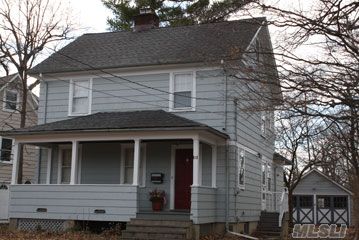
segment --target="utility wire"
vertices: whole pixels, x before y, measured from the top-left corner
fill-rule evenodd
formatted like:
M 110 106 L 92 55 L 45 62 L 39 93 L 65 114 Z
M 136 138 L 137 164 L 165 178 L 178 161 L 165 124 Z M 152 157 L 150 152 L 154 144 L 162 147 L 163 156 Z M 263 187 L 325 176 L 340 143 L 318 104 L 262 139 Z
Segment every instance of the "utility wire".
M 124 99 L 128 101 L 133 102 L 149 105 L 162 108 L 166 106 L 151 103 L 142 101 L 139 101 L 122 96 L 115 95 L 104 91 L 93 89 L 86 87 L 78 85 L 74 82 L 73 84 L 82 88 L 98 92 L 112 97 Z M 122 77 L 115 75 L 111 73 L 101 70 L 101 72 L 126 81 L 130 83 L 131 83 L 145 87 L 153 90 L 157 90 L 163 92 L 167 94 L 174 94 L 167 91 L 155 88 L 142 84 L 138 83 Z M 174 101 L 167 98 L 165 98 L 156 94 L 152 94 L 147 92 L 127 85 L 130 88 L 137 91 L 144 93 L 148 95 L 154 96 L 170 102 L 174 103 Z M 216 114 L 222 117 L 224 113 L 220 112 L 216 112 L 210 111 L 197 107 L 195 108 L 203 111 L 198 111 L 196 112 L 200 112 Z M 105 79 L 117 84 L 120 82 L 116 81 L 115 81 L 111 78 L 103 76 L 96 74 L 92 74 L 103 79 Z M 68 83 L 68 81 L 61 79 L 57 77 L 53 74 L 46 74 L 57 80 L 62 81 Z M 83 63 L 80 60 L 79 63 L 89 66 L 93 69 L 98 70 L 90 65 Z M 208 99 L 206 98 L 200 98 L 190 97 L 186 96 L 189 98 L 200 99 Z M 61 62 L 70 66 L 74 66 L 66 62 Z M 224 101 L 222 100 L 216 100 L 212 98 L 211 101 Z M 71 57 L 69 57 L 69 58 L 74 61 L 78 61 L 77 60 Z M 66 57 L 68 57 L 68 56 L 64 54 L 60 54 Z M 51 50 L 55 52 L 55 50 L 48 47 Z
M 47 47 L 49 49 L 53 51 L 53 52 L 69 59 L 90 68 L 92 70 L 99 71 L 106 74 L 111 76 L 125 81 L 142 87 L 161 92 L 167 94 L 173 95 L 175 94 L 165 90 L 164 90 L 153 87 L 134 81 L 128 79 L 118 75 L 112 73 L 105 70 L 96 68 L 93 66 L 89 64 L 75 58 L 62 53 L 53 48 Z M 226 101 L 222 99 L 206 98 L 202 98 L 177 94 L 177 95 L 185 98 L 189 98 L 199 100 L 218 101 Z M 99 77 L 103 77 L 104 76 L 93 74 Z M 83 68 L 82 68 L 82 70 L 87 70 Z M 63 63 L 67 64 L 64 62 L 63 62 Z M 137 90 L 139 89 L 134 89 Z

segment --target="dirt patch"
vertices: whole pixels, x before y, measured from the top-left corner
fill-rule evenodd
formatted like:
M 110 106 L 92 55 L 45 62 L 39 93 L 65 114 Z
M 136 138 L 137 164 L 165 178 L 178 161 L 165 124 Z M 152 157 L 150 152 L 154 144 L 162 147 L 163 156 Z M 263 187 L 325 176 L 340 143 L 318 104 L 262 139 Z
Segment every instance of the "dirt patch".
M 96 234 L 88 232 L 82 231 L 70 231 L 62 233 L 50 233 L 42 231 L 31 232 L 25 231 L 13 231 L 9 230 L 7 226 L 0 226 L 0 240 L 8 240 L 12 239 L 17 240 L 25 240 L 29 239 L 36 240 L 90 240 L 119 240 L 121 235 L 118 231 L 112 230 L 106 230 L 100 234 Z

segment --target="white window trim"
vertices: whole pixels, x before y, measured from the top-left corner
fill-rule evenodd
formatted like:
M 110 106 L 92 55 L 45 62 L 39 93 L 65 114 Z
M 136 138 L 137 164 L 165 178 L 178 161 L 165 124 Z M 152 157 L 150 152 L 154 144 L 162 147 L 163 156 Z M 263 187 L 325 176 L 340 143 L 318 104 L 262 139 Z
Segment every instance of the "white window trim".
M 169 93 L 170 91 L 169 98 L 169 112 L 182 112 L 195 111 L 196 109 L 196 71 L 180 71 L 178 72 L 170 72 L 170 76 Z M 178 108 L 174 108 L 174 76 L 177 74 L 192 74 L 193 79 L 192 84 L 193 82 L 191 96 L 192 97 L 191 102 L 191 107 Z
M 265 112 L 262 111 L 260 117 L 260 132 L 261 136 L 265 138 L 267 133 L 267 117 L 265 113 Z
M 20 102 L 20 98 L 19 100 L 20 95 L 18 91 L 14 89 L 6 89 L 6 87 L 3 91 L 3 111 L 8 112 L 16 112 L 19 108 Z M 15 110 L 13 109 L 7 109 L 6 106 L 6 101 L 7 103 L 6 99 L 7 91 L 13 92 L 17 94 L 16 108 Z
M 237 185 L 238 189 L 243 190 L 245 190 L 246 176 L 246 157 L 245 150 L 238 147 L 237 148 Z M 240 184 L 239 180 L 240 172 L 240 164 L 242 156 L 244 158 L 243 165 L 244 174 L 243 179 L 243 184 Z
M 146 185 L 146 161 L 147 163 L 146 154 L 146 147 L 147 149 L 146 143 L 141 143 L 140 146 L 140 161 L 144 161 L 142 163 L 142 175 L 141 180 L 139 184 L 139 187 L 144 188 Z M 129 144 L 121 144 L 121 155 L 120 174 L 120 184 L 132 184 L 130 183 L 124 183 L 125 181 L 125 156 L 125 149 L 130 149 L 134 150 L 134 144 L 127 143 Z
M 13 164 L 13 160 L 12 157 L 10 161 L 4 161 L 0 160 L 0 163 L 3 164 Z M 10 138 L 5 138 L 7 139 L 11 139 L 12 141 L 11 156 L 13 156 L 13 144 L 14 140 Z M 0 136 L 0 151 L 2 146 L 2 141 L 3 137 Z
M 69 97 L 68 112 L 68 116 L 81 116 L 91 114 L 92 100 L 93 82 L 93 78 L 75 78 L 77 79 L 72 79 L 70 80 L 69 93 Z M 88 112 L 83 114 L 75 113 L 72 112 L 73 106 L 73 96 L 74 82 L 79 81 L 87 81 L 85 80 L 89 81 L 89 94 L 88 96 L 89 100 Z

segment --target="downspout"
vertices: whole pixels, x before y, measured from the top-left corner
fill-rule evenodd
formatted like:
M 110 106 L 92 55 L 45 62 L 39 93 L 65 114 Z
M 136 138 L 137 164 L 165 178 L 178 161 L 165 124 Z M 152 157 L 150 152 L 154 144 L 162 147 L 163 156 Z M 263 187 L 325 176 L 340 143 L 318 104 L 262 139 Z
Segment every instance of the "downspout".
M 238 109 L 237 111 L 238 103 L 238 98 L 236 98 L 233 100 L 234 108 L 234 141 L 237 142 L 238 138 L 237 133 L 238 135 L 237 128 L 237 117 Z M 238 223 L 239 221 L 237 207 L 237 198 L 239 194 L 239 192 L 238 188 L 235 187 L 234 192 L 234 208 L 236 222 Z M 236 169 L 238 172 L 238 163 L 236 160 Z M 238 147 L 236 150 L 236 151 L 239 151 Z M 236 155 L 240 154 L 237 152 Z
M 225 227 L 227 233 L 229 230 L 229 168 L 229 164 L 228 153 L 229 149 L 228 142 L 226 142 L 225 147 L 225 168 L 226 184 L 225 188 L 226 194 L 225 200 L 226 204 L 225 211 Z M 223 130 L 227 132 L 227 111 L 228 105 L 227 107 L 228 95 L 228 78 L 226 70 L 224 66 L 224 61 L 222 58 L 221 63 L 221 64 L 223 68 L 224 78 L 224 83 L 225 87 L 224 92 L 224 98 L 225 102 L 224 111 L 224 126 Z
M 229 190 L 229 162 L 228 155 L 229 147 L 228 143 L 226 143 L 225 152 L 225 163 L 226 185 L 226 196 L 225 223 L 225 227 L 226 233 L 245 238 L 253 240 L 257 240 L 259 239 L 248 235 L 238 233 L 230 231 L 229 228 L 229 195 L 230 197 Z M 225 111 L 224 128 L 223 130 L 227 131 L 227 113 L 228 91 L 228 78 L 227 73 L 224 67 L 224 62 L 225 61 L 221 60 L 221 64 L 222 64 L 225 76 Z M 234 112 L 235 114 L 234 118 L 235 122 L 235 129 L 234 140 L 237 141 L 237 109 L 238 99 L 234 99 L 234 104 L 235 108 Z M 237 200 L 235 196 L 235 203 L 236 201 Z
M 257 240 L 259 239 L 248 235 L 243 234 L 230 231 L 229 230 L 229 221 L 228 217 L 229 209 L 228 210 L 229 202 L 229 177 L 227 173 L 227 183 L 226 182 L 227 188 L 227 204 L 226 213 L 226 232 L 229 234 L 231 234 L 236 236 L 253 240 Z M 233 140 L 234 140 L 236 143 L 238 139 L 237 134 L 237 126 L 238 102 L 238 98 L 236 98 L 233 100 L 234 108 L 234 131 L 235 131 Z M 234 210 L 237 221 L 238 223 L 237 204 L 237 198 L 239 193 L 237 189 L 236 188 L 234 195 Z M 230 172 L 229 171 L 229 166 L 227 157 L 228 155 L 226 157 L 227 162 L 226 160 L 227 165 L 226 167 L 227 171 L 226 173 Z M 226 153 L 227 155 L 227 150 Z

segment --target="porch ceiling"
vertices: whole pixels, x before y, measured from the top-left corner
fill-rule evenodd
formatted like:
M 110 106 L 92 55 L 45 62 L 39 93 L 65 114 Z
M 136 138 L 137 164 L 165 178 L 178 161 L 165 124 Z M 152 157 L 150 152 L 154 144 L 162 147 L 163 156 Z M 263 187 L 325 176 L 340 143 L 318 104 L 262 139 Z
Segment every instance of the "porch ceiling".
M 24 136 L 35 135 L 72 134 L 111 132 L 126 132 L 165 131 L 191 131 L 195 130 L 208 132 L 215 135 L 220 138 L 227 139 L 228 135 L 204 124 L 160 110 L 155 110 L 153 111 L 143 111 L 121 112 L 102 112 L 60 121 L 7 131 L 1 133 L 2 136 L 8 136 L 16 138 Z

